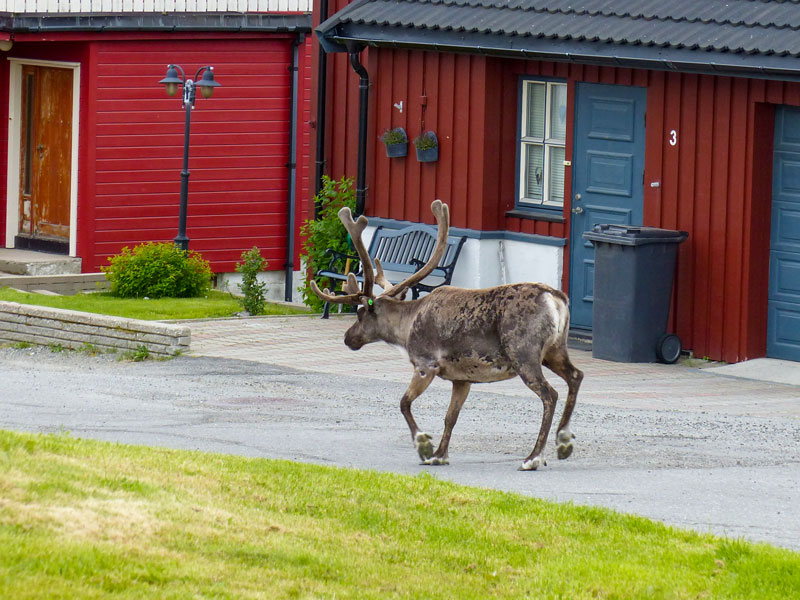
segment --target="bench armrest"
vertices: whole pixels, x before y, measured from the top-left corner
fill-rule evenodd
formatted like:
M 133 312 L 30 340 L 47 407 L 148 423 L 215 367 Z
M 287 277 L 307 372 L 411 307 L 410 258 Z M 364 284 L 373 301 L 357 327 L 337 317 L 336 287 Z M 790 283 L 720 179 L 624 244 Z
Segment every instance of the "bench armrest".
M 330 261 L 326 270 L 329 271 L 338 272 L 338 270 L 334 268 L 337 261 L 344 259 L 350 259 L 358 262 L 360 258 L 356 255 L 352 255 L 340 252 L 331 248 L 327 248 L 325 253 L 331 256 Z

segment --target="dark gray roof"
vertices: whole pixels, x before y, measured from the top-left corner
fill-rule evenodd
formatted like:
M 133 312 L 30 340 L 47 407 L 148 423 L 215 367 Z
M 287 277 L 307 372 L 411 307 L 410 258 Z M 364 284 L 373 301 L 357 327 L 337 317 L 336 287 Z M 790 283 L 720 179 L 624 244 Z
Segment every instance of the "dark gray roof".
M 797 0 L 410 0 L 357 0 L 317 27 L 317 31 L 327 51 L 343 51 L 345 43 L 468 52 L 520 57 L 693 71 L 744 74 L 794 79 L 800 76 L 800 4 Z

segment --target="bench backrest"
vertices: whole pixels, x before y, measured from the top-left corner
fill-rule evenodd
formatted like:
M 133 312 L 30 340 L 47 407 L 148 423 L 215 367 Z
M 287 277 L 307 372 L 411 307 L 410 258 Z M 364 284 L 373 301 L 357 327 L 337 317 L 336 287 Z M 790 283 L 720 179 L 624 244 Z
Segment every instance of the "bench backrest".
M 377 227 L 369 247 L 368 253 L 372 259 L 379 258 L 385 271 L 392 271 L 412 273 L 419 269 L 421 265 L 419 261 L 423 264 L 429 259 L 434 249 L 437 235 L 436 228 L 423 224 L 417 224 L 396 230 Z M 465 238 L 458 238 L 448 237 L 446 250 L 436 269 L 431 274 L 450 278 Z

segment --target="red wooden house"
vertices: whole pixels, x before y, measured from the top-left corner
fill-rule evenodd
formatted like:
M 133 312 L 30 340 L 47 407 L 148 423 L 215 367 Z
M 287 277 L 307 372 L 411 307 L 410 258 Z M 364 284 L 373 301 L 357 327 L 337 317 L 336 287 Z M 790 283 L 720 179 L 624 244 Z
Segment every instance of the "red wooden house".
M 315 8 L 316 33 L 327 53 L 326 82 L 319 97 L 319 115 L 328 117 L 319 150 L 332 176 L 357 173 L 359 80 L 347 59 L 358 59 L 369 77 L 363 209 L 373 224 L 394 225 L 432 220 L 427 207 L 435 197 L 450 204 L 453 228 L 469 236 L 453 284 L 482 286 L 517 280 L 542 280 L 566 290 L 570 294 L 573 326 L 592 329 L 593 250 L 582 235 L 597 222 L 630 223 L 689 231 L 690 237 L 680 248 L 670 324 L 694 355 L 733 362 L 764 355 L 800 361 L 800 37 L 800 10 L 795 2 L 710 0 L 569 2 L 560 0 L 440 2 L 431 0 L 323 0 Z M 418 163 L 411 148 L 406 159 L 387 159 L 377 137 L 383 130 L 401 126 L 412 136 L 434 130 L 440 143 L 438 163 Z
M 200 67 L 212 65 L 220 86 L 208 100 L 199 96 L 191 120 L 187 232 L 192 250 L 200 251 L 218 274 L 231 274 L 243 251 L 258 245 L 268 262 L 275 295 L 293 294 L 299 269 L 297 233 L 306 207 L 311 29 L 310 0 L 279 0 L 197 2 L 192 13 L 181 3 L 165 1 L 124 3 L 110 2 L 37 3 L 54 7 L 52 12 L 36 12 L 37 2 L 16 2 L 28 12 L 0 13 L 0 108 L 8 116 L 0 130 L 0 175 L 7 185 L 5 209 L 0 212 L 1 247 L 37 249 L 81 258 L 83 272 L 95 272 L 123 247 L 149 241 L 171 241 L 177 233 L 185 114 L 179 97 L 169 98 L 160 82 L 171 62 L 182 66 L 190 79 Z

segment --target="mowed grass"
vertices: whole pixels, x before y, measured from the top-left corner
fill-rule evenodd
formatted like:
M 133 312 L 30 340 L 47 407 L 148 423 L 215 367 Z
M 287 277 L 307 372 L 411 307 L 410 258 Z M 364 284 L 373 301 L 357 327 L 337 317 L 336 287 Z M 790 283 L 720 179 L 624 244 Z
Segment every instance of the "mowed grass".
M 330 599 L 649 598 L 797 598 L 800 593 L 800 554 L 768 546 L 675 530 L 654 522 L 601 509 L 556 504 L 507 493 L 457 486 L 429 475 L 413 477 L 214 454 L 128 446 L 72 438 L 67 435 L 32 435 L 0 431 L 0 598 L 326 598 Z
M 3 287 L 0 291 L 0 300 L 116 316 L 147 320 L 173 320 L 229 317 L 242 310 L 241 305 L 228 293 L 217 291 L 210 291 L 206 297 L 192 298 L 129 299 L 116 297 L 106 292 L 65 296 L 52 296 L 22 292 Z M 265 308 L 268 315 L 302 314 L 309 312 L 304 309 L 280 304 L 268 303 Z

